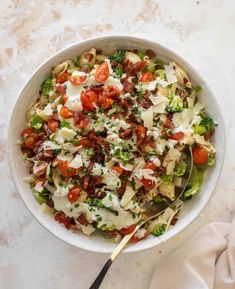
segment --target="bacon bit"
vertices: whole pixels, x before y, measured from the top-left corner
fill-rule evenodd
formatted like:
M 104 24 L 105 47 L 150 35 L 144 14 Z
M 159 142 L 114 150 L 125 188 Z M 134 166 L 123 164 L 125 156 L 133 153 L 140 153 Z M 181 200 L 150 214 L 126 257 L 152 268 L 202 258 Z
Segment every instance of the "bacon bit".
M 56 87 L 56 91 L 60 94 L 64 95 L 66 92 L 66 85 L 62 84 L 58 84 L 57 82 Z
M 166 118 L 165 122 L 163 124 L 164 127 L 167 128 L 171 128 L 173 124 L 171 120 L 168 118 Z
M 147 109 L 151 107 L 153 105 L 152 101 L 148 98 L 146 98 L 142 100 L 140 104 L 143 108 Z
M 156 52 L 150 49 L 147 49 L 146 52 L 146 54 L 150 59 L 156 57 Z
M 178 219 L 177 217 L 173 217 L 172 222 L 171 220 L 171 225 L 175 225 L 177 223 Z
M 188 79 L 184 77 L 183 80 L 184 84 L 187 84 L 188 83 Z
M 90 177 L 91 176 L 87 175 L 85 177 L 84 175 L 83 182 L 83 186 L 85 190 L 89 185 Z
M 123 92 L 126 93 L 132 93 L 134 89 L 135 85 L 135 83 L 130 82 L 127 78 L 124 78 L 120 79 L 120 80 L 123 85 Z
M 50 208 L 54 208 L 54 201 L 52 199 L 48 199 L 46 203 L 48 207 L 49 206 Z
M 87 226 L 89 223 L 85 215 L 84 216 L 83 214 L 79 216 L 76 220 L 82 225 Z
M 97 48 L 96 50 L 96 54 L 100 54 L 104 51 L 100 48 Z
M 146 67 L 147 63 L 146 61 L 140 61 L 134 64 L 131 64 L 130 67 L 129 73 L 130 75 L 134 75 L 138 72 L 140 72 Z
M 133 132 L 132 128 L 129 128 L 125 130 L 121 128 L 120 131 L 119 136 L 123 139 L 130 139 L 132 137 L 133 133 Z
M 94 163 L 95 162 L 91 161 L 87 169 L 88 173 L 91 173 L 93 169 L 94 165 Z
M 73 219 L 67 216 L 62 212 L 59 212 L 54 215 L 55 220 L 61 224 L 62 224 L 68 229 L 70 229 L 74 224 L 75 226 L 75 223 Z
M 136 131 L 137 139 L 142 139 L 146 138 L 147 129 L 143 126 L 142 125 L 138 125 L 137 127 L 136 125 Z
M 121 181 L 121 185 L 116 191 L 117 194 L 120 199 L 123 195 L 126 189 L 126 185 L 127 185 L 126 181 L 122 180 Z
M 79 140 L 77 144 L 77 146 L 86 147 L 87 148 L 91 148 L 92 146 L 92 144 L 90 140 L 86 137 L 84 138 Z

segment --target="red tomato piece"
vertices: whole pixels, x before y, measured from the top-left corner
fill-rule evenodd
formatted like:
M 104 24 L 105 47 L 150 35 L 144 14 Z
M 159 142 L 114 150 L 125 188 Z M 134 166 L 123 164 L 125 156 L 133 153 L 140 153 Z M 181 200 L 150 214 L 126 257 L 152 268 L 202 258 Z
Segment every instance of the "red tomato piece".
M 197 146 L 192 149 L 193 159 L 194 164 L 199 165 L 203 165 L 207 163 L 208 162 L 208 158 L 209 156 L 208 152 L 204 147 L 200 146 Z
M 123 173 L 124 169 L 122 167 L 118 166 L 113 166 L 112 169 L 114 171 L 119 175 L 121 175 Z
M 143 237 L 139 238 L 136 236 L 136 233 L 133 237 L 132 235 L 131 241 L 132 243 L 136 243 L 144 239 L 148 236 L 148 232 L 146 231 Z
M 59 122 L 58 121 L 54 119 L 50 119 L 49 121 L 48 119 L 48 128 L 49 128 L 51 132 L 55 132 L 57 129 L 59 125 Z
M 119 232 L 123 235 L 127 235 L 131 233 L 135 230 L 136 226 L 136 224 L 133 224 L 127 227 L 125 227 L 119 230 Z
M 69 81 L 72 85 L 77 86 L 84 83 L 86 81 L 87 77 L 87 75 L 76 75 L 74 76 L 69 76 L 68 81 L 69 79 Z
M 158 167 L 152 162 L 150 162 L 146 164 L 144 168 L 146 169 L 150 169 L 155 171 L 155 169 L 156 171 Z
M 85 91 L 82 91 L 80 99 L 84 110 L 92 111 L 96 108 L 95 107 L 93 103 L 97 103 L 99 98 L 99 93 L 97 91 L 90 89 L 89 89 Z
M 174 133 L 174 134 L 170 136 L 170 139 L 177 140 L 178 141 L 184 138 L 184 133 L 182 132 L 176 132 L 178 133 Z
M 90 121 L 90 119 L 88 115 L 82 112 L 75 112 L 74 115 L 74 122 L 75 122 L 77 127 L 80 128 L 85 128 L 88 124 Z
M 72 225 L 76 224 L 75 223 L 73 219 L 67 216 L 62 212 L 59 212 L 55 214 L 54 217 L 57 222 L 64 225 L 67 229 L 70 229 Z
M 141 181 L 143 184 L 145 188 L 149 190 L 153 188 L 155 184 L 155 182 L 149 179 L 142 178 Z
M 62 106 L 60 112 L 59 113 L 61 117 L 65 118 L 69 118 L 73 116 L 73 112 L 66 107 L 67 106 Z
M 68 78 L 69 74 L 66 72 L 62 72 L 64 73 L 61 73 L 57 76 L 56 81 L 56 83 L 62 84 L 68 80 Z
M 94 77 L 95 77 L 95 81 L 99 83 L 103 83 L 104 82 L 108 79 L 109 75 L 109 67 L 107 62 L 105 62 L 100 65 L 99 66 L 96 71 Z
M 76 174 L 76 169 L 69 167 L 69 163 L 67 161 L 59 160 L 58 163 L 58 168 L 61 174 L 66 177 L 70 177 Z
M 34 134 L 29 135 L 25 140 L 24 143 L 27 148 L 29 148 L 33 149 L 37 141 L 37 136 Z
M 21 137 L 26 137 L 32 134 L 33 132 L 34 134 L 34 129 L 29 127 L 27 128 L 25 128 L 21 133 Z
M 153 73 L 149 71 L 149 72 L 144 73 L 141 77 L 140 80 L 140 82 L 148 82 L 153 80 L 154 78 L 154 74 Z
M 67 197 L 70 202 L 70 203 L 74 203 L 78 198 L 81 191 L 82 190 L 81 187 L 77 186 L 72 187 L 74 188 L 70 188 L 72 189 L 68 192 Z

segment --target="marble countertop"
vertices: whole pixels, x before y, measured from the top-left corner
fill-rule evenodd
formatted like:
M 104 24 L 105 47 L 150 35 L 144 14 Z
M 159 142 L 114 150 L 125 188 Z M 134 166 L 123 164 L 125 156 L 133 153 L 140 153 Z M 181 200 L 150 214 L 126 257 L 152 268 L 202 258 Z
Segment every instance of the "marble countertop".
M 161 1 L 147 0 L 112 1 L 104 0 L 35 1 L 21 0 L 2 0 L 0 12 L 0 37 L 1 41 L 0 54 L 0 178 L 1 182 L 0 223 L 0 288 L 5 289 L 43 288 L 48 289 L 84 289 L 88 287 L 106 259 L 107 255 L 95 254 L 74 248 L 55 238 L 34 220 L 22 202 L 12 182 L 7 162 L 7 129 L 11 112 L 21 87 L 36 67 L 43 61 L 57 51 L 77 41 L 91 37 L 106 34 L 125 34 L 145 37 L 156 41 L 174 50 L 192 64 L 207 80 L 220 103 L 224 116 L 227 129 L 227 150 L 224 169 L 217 189 L 212 199 L 199 218 L 178 237 L 156 248 L 137 253 L 123 254 L 113 265 L 101 288 L 147 289 L 155 265 L 202 225 L 213 220 L 230 220 L 235 210 L 235 159 L 234 155 L 235 137 L 234 97 L 235 85 L 234 77 L 235 73 L 235 36 L 234 32 L 235 18 L 235 2 L 231 0 L 190 0 Z

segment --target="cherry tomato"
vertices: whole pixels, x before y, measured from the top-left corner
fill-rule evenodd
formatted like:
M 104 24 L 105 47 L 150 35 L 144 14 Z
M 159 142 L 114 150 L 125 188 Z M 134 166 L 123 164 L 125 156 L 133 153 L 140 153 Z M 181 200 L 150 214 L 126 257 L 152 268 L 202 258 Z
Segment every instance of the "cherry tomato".
M 146 169 L 150 169 L 155 171 L 155 169 L 156 171 L 158 167 L 152 162 L 150 162 L 146 164 L 144 168 Z
M 102 95 L 102 96 L 110 98 L 114 98 L 120 95 L 120 91 L 118 87 L 114 86 L 106 86 L 108 87 L 104 88 Z
M 84 83 L 86 81 L 87 77 L 88 76 L 84 74 L 84 75 L 69 76 L 68 79 L 69 81 L 72 85 L 77 86 Z
M 113 166 L 112 169 L 114 171 L 119 175 L 121 175 L 123 173 L 124 169 L 122 167 L 118 166 Z
M 68 78 L 69 74 L 66 72 L 62 72 L 64 73 L 61 73 L 57 76 L 56 81 L 56 83 L 62 84 L 68 80 Z
M 58 163 L 58 168 L 61 174 L 66 177 L 70 177 L 76 174 L 76 169 L 69 167 L 69 163 L 67 161 L 59 160 Z
M 127 227 L 125 227 L 119 230 L 119 232 L 123 235 L 127 235 L 131 233 L 135 230 L 136 226 L 136 224 L 133 224 Z
M 151 72 L 149 71 L 145 73 L 141 76 L 140 81 L 141 82 L 148 82 L 153 80 L 154 76 L 155 75 Z
M 89 89 L 85 91 L 85 95 L 89 98 L 91 102 L 97 103 L 99 98 L 99 92 L 93 89 Z
M 88 115 L 82 112 L 75 112 L 74 115 L 74 122 L 75 122 L 77 127 L 80 128 L 85 128 L 88 124 L 90 121 L 90 119 Z
M 136 128 L 136 134 L 138 139 L 144 139 L 146 136 L 147 130 L 144 126 L 140 125 L 139 124 Z
M 70 229 L 72 225 L 74 225 L 75 224 L 73 219 L 67 216 L 62 212 L 59 212 L 54 215 L 55 220 L 61 224 L 62 224 L 68 229 Z
M 59 113 L 61 117 L 65 118 L 69 118 L 73 116 L 73 112 L 66 107 L 67 106 L 62 106 Z
M 99 83 L 103 83 L 104 82 L 108 79 L 109 75 L 109 67 L 107 62 L 105 62 L 100 65 L 99 66 L 96 71 L 94 77 L 95 77 L 95 81 Z
M 82 90 L 80 98 L 84 110 L 91 111 L 92 111 L 96 108 L 95 107 L 93 103 L 97 103 L 99 98 L 99 93 L 97 91 L 90 89 L 84 91 L 83 92 Z
M 78 198 L 79 195 L 82 189 L 80 188 L 82 187 L 76 186 L 75 186 L 68 192 L 67 197 L 70 202 L 70 203 L 74 203 Z
M 155 186 L 155 182 L 149 179 L 142 178 L 141 181 L 146 189 L 150 190 L 151 189 Z
M 30 135 L 34 132 L 34 129 L 29 127 L 27 128 L 25 128 L 21 133 L 21 137 L 26 137 Z
M 37 141 L 37 136 L 33 134 L 31 135 L 30 135 L 26 138 L 24 142 L 25 146 L 32 149 L 32 147 L 33 149 Z
M 203 165 L 207 163 L 208 161 L 208 156 L 209 158 L 208 151 L 206 149 L 201 146 L 197 146 L 192 149 L 193 159 L 194 164 L 199 165 Z
M 178 133 L 174 133 L 174 134 L 170 136 L 170 139 L 177 140 L 178 141 L 184 138 L 184 133 L 182 132 L 176 132 Z
M 57 129 L 59 125 L 59 122 L 58 121 L 54 119 L 50 119 L 49 121 L 48 119 L 48 128 L 49 128 L 51 132 L 55 132 Z
M 148 232 L 146 231 L 143 237 L 139 238 L 136 236 L 136 233 L 133 237 L 132 235 L 131 241 L 132 243 L 136 243 L 144 239 L 148 236 Z

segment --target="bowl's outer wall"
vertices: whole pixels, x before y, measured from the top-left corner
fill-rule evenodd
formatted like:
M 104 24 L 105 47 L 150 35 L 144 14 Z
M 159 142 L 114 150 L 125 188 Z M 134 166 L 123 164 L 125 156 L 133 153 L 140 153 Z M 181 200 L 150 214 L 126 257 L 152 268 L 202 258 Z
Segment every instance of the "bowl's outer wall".
M 68 59 L 73 58 L 85 51 L 93 47 L 105 50 L 111 50 L 117 48 L 123 48 L 152 49 L 156 51 L 159 57 L 167 61 L 174 60 L 183 66 L 189 73 L 192 83 L 202 85 L 203 91 L 200 96 L 201 101 L 205 104 L 207 111 L 219 124 L 214 138 L 214 142 L 217 152 L 217 161 L 215 167 L 207 171 L 204 181 L 199 193 L 191 200 L 187 202 L 182 211 L 179 220 L 175 226 L 161 237 L 161 239 L 151 237 L 134 245 L 130 245 L 125 251 L 130 252 L 146 249 L 156 245 L 171 238 L 180 232 L 195 219 L 206 205 L 214 190 L 222 168 L 225 148 L 225 137 L 223 120 L 217 101 L 200 75 L 186 62 L 180 57 L 168 49 L 154 42 L 144 39 L 126 36 L 107 36 L 89 40 L 78 43 L 59 52 L 45 62 L 38 68 L 24 87 L 16 103 L 12 114 L 9 128 L 8 143 L 8 155 L 14 181 L 19 192 L 22 198 L 29 210 L 38 221 L 49 231 L 59 238 L 68 243 L 75 246 L 86 250 L 103 253 L 107 253 L 112 252 L 116 245 L 109 243 L 99 236 L 88 237 L 80 233 L 76 234 L 64 229 L 63 227 L 56 223 L 52 217 L 41 213 L 38 203 L 35 200 L 28 184 L 23 182 L 22 178 L 28 175 L 25 165 L 23 161 L 20 148 L 15 144 L 20 137 L 20 132 L 24 128 L 26 113 L 33 101 L 38 95 L 41 83 L 49 74 L 52 67 Z

